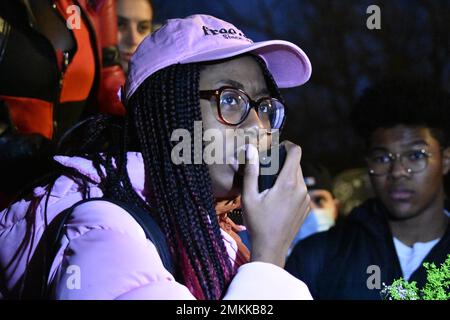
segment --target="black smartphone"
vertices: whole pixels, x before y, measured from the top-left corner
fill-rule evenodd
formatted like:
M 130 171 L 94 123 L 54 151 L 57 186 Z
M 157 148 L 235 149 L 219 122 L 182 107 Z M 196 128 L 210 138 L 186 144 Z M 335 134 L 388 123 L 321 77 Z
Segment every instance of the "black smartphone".
M 259 188 L 259 192 L 261 192 L 272 187 L 274 185 L 277 178 L 284 164 L 287 155 L 286 149 L 284 145 L 280 145 L 265 152 L 260 153 L 260 169 L 258 181 Z

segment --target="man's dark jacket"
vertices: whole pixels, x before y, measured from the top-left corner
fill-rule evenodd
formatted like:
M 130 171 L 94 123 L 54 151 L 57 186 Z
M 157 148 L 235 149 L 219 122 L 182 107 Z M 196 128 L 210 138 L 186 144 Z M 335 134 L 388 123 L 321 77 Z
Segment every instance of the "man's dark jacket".
M 396 279 L 402 277 L 402 272 L 393 241 L 393 237 L 389 227 L 387 218 L 388 214 L 384 206 L 378 200 L 370 199 L 352 211 L 346 220 L 328 231 L 316 234 L 305 239 L 296 245 L 286 264 L 286 269 L 292 274 L 306 283 L 314 299 L 381 299 L 380 288 L 370 289 L 379 284 L 390 284 Z M 423 262 L 434 262 L 437 266 L 444 262 L 450 251 L 450 223 L 444 235 L 425 258 Z M 416 281 L 419 288 L 423 287 L 426 281 L 426 271 L 422 265 L 411 276 L 409 281 Z M 379 282 L 377 278 L 377 267 L 379 267 Z

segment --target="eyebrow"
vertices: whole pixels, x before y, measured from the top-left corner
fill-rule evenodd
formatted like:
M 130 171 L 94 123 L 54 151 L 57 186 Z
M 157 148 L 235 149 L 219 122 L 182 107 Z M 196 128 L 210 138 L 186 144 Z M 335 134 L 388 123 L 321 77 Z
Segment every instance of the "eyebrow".
M 117 15 L 117 19 L 118 21 L 121 20 L 128 23 L 130 21 L 137 21 L 139 23 L 145 22 L 152 23 L 152 20 L 142 19 L 142 20 L 124 17 L 120 15 Z
M 422 145 L 423 146 L 429 146 L 429 145 L 426 141 L 422 140 L 417 140 L 401 145 L 403 146 L 410 147 Z M 388 148 L 383 147 L 379 146 L 375 146 L 377 147 L 370 148 L 369 152 L 383 151 L 387 151 L 390 152 Z
M 409 146 L 422 145 L 429 146 L 429 144 L 424 140 L 417 140 L 413 141 L 409 143 L 405 144 L 405 146 Z
M 237 81 L 229 79 L 223 79 L 218 81 L 214 84 L 222 84 L 229 85 L 231 86 L 239 89 L 245 91 L 244 89 L 244 85 Z M 270 92 L 265 88 L 258 92 L 259 95 L 269 96 L 270 94 Z
M 218 81 L 214 84 L 223 84 L 231 86 L 239 89 L 244 90 L 244 85 L 239 82 L 229 79 L 223 79 Z

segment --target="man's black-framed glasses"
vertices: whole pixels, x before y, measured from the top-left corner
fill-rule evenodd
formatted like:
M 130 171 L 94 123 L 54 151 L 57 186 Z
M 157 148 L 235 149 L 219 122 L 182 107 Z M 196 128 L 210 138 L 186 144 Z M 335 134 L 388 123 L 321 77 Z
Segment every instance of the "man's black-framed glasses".
M 252 100 L 246 92 L 240 89 L 228 86 L 224 86 L 215 90 L 200 90 L 200 98 L 210 100 L 214 95 L 217 105 L 218 117 L 225 123 L 231 125 L 238 125 L 244 122 L 248 116 L 251 109 L 255 109 L 256 112 L 261 121 L 270 125 L 269 130 L 280 129 L 284 123 L 285 115 L 285 107 L 283 103 L 276 98 L 268 97 L 262 97 L 256 101 Z
M 408 174 L 412 174 L 421 172 L 425 170 L 428 164 L 428 159 L 433 155 L 424 149 L 418 150 L 411 150 L 399 153 L 375 152 L 367 157 L 366 158 L 370 175 L 381 176 L 388 174 L 392 169 L 393 165 L 395 161 L 399 160 L 402 166 Z

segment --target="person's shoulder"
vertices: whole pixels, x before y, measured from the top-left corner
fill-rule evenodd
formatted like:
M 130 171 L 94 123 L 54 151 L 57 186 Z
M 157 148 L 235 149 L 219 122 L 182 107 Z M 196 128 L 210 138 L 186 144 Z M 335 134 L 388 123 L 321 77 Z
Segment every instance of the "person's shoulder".
M 316 247 L 325 246 L 329 242 L 334 242 L 336 238 L 347 232 L 347 230 L 353 227 L 353 222 L 347 219 L 342 219 L 344 220 L 339 221 L 333 226 L 328 230 L 316 233 L 309 236 L 299 242 L 304 246 L 312 247 Z
M 351 217 L 354 213 L 340 220 L 332 227 L 328 230 L 313 234 L 298 242 L 294 248 L 293 253 L 297 252 L 296 254 L 302 255 L 310 253 L 310 254 L 315 256 L 323 254 L 324 255 L 328 252 L 348 241 L 358 233 L 358 230 L 363 230 L 360 221 Z M 360 216 L 360 210 L 367 210 L 362 207 L 358 209 L 356 208 L 354 214 Z
M 378 235 L 386 233 L 388 226 L 387 218 L 389 214 L 388 210 L 386 208 L 380 200 L 376 198 L 370 198 L 358 206 L 353 209 L 345 219 L 346 223 L 347 230 L 354 232 L 360 233 L 367 236 L 370 234 Z
M 378 198 L 373 197 L 365 200 L 365 201 L 358 205 L 353 208 L 348 215 L 348 217 L 353 217 L 357 215 L 359 216 L 362 215 L 373 215 L 374 212 L 377 212 L 381 210 L 384 210 L 384 207 L 381 202 Z
M 302 261 L 311 260 L 308 258 L 314 257 L 314 261 L 322 260 L 322 257 L 324 257 L 327 250 L 330 237 L 334 233 L 333 229 L 337 227 L 334 227 L 329 230 L 313 234 L 298 242 L 293 249 L 289 256 L 288 261 L 296 260 L 301 259 Z
M 31 193 L 26 195 L 22 198 L 18 199 L 13 203 L 2 211 L 0 211 L 0 230 L 6 228 L 10 228 L 19 223 L 30 223 L 34 218 L 35 227 L 39 228 L 44 222 L 44 220 L 51 221 L 63 210 L 72 205 L 81 199 L 81 195 L 78 191 L 76 182 L 69 177 L 61 174 L 52 184 L 51 191 L 48 191 L 50 185 L 36 186 Z
M 79 236 L 91 230 L 105 230 L 117 232 L 139 240 L 146 240 L 145 232 L 136 220 L 125 209 L 118 205 L 109 201 L 102 199 L 92 199 L 75 206 L 66 224 L 69 238 Z
M 187 288 L 176 282 L 173 276 L 165 266 L 155 244 L 147 238 L 143 229 L 133 217 L 121 206 L 104 199 L 92 199 L 75 206 L 65 226 L 64 232 L 67 238 L 62 239 L 59 255 L 55 260 L 55 268 L 61 268 L 61 278 L 55 278 L 56 298 L 61 299 L 161 299 L 178 297 L 181 299 L 192 298 Z M 68 290 L 65 284 L 68 280 L 67 266 L 77 265 L 83 272 L 83 285 L 80 290 Z M 58 266 L 59 261 L 66 261 L 64 265 Z

